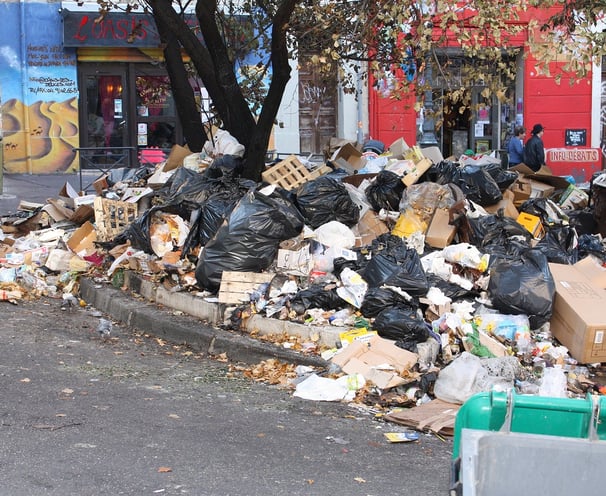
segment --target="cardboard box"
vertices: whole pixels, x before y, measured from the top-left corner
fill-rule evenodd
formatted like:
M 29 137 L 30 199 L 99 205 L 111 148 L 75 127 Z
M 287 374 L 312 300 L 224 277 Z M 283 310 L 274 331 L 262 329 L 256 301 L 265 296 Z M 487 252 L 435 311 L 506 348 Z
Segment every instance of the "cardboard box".
M 582 209 L 588 206 L 589 200 L 589 194 L 574 185 L 570 184 L 560 198 L 559 203 L 562 208 L 571 210 Z
M 370 331 L 365 328 L 357 328 L 353 329 L 339 333 L 340 342 L 343 348 L 349 345 L 355 341 L 367 342 L 374 336 L 378 335 L 377 331 Z
M 422 175 L 432 166 L 432 162 L 428 158 L 423 158 L 423 159 L 415 163 L 414 168 L 407 173 L 402 179 L 402 181 L 407 187 L 417 182 Z
M 347 374 L 360 373 L 367 380 L 372 382 L 382 389 L 395 387 L 406 382 L 399 374 L 409 370 L 415 365 L 418 359 L 417 355 L 396 346 L 393 341 L 382 338 L 378 336 L 374 336 L 366 342 L 354 341 L 334 356 L 332 362 L 339 366 Z
M 450 215 L 447 209 L 438 208 L 435 211 L 426 233 L 425 241 L 430 247 L 442 249 L 451 244 L 455 236 L 457 231 L 456 227 L 449 224 Z
M 530 181 L 531 191 L 530 198 L 549 198 L 555 191 L 555 187 L 540 181 L 535 180 L 531 179 Z
M 499 210 L 503 209 L 503 215 L 510 218 L 517 219 L 519 215 L 519 212 L 514 204 L 515 198 L 514 192 L 508 189 L 503 192 L 503 198 L 497 204 L 489 206 L 484 207 L 485 211 L 491 214 L 495 214 L 499 212 Z
M 361 151 L 356 148 L 353 144 L 348 143 L 338 148 L 331 158 L 331 161 L 337 166 L 351 173 L 354 173 L 363 168 L 366 163 L 366 161 Z
M 95 252 L 94 242 L 97 240 L 96 232 L 92 224 L 87 221 L 71 235 L 67 242 L 67 246 L 78 256 L 83 257 L 91 254 Z
M 388 149 L 391 154 L 392 158 L 399 159 L 403 159 L 406 151 L 410 148 L 403 138 L 399 138 L 399 139 L 395 141 L 390 145 Z
M 537 239 L 541 239 L 544 235 L 544 231 L 542 223 L 540 218 L 531 214 L 525 212 L 521 212 L 518 216 L 516 220 L 519 224 L 523 226 L 531 233 L 533 238 Z
M 606 362 L 606 313 L 604 309 L 606 305 L 606 290 L 591 280 L 575 265 L 556 264 L 550 263 L 549 267 L 555 282 L 556 289 L 550 326 L 553 336 L 563 345 L 568 348 L 571 356 L 581 363 L 589 363 Z
M 388 226 L 378 217 L 377 213 L 369 209 L 360 219 L 354 230 L 356 235 L 356 242 L 355 246 L 357 247 L 370 245 L 374 239 L 375 239 L 380 235 L 389 232 Z
M 530 181 L 524 178 L 520 177 L 511 185 L 509 189 L 513 192 L 514 196 L 513 202 L 515 207 L 519 207 L 526 201 L 530 198 L 531 192 L 531 186 Z
M 436 146 L 429 147 L 423 148 L 421 150 L 425 158 L 428 158 L 433 164 L 437 164 L 441 163 L 444 159 L 440 148 Z

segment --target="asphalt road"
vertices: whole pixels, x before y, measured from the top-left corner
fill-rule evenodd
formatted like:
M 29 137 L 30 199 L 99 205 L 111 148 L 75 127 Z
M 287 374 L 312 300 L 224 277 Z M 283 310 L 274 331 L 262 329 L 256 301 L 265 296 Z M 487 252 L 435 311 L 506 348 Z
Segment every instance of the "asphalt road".
M 401 426 L 377 421 L 370 412 L 345 404 L 308 401 L 293 397 L 291 390 L 254 382 L 230 370 L 228 364 L 202 356 L 182 346 L 176 346 L 114 323 L 109 340 L 97 336 L 98 313 L 91 309 L 61 310 L 58 300 L 42 300 L 14 305 L 0 301 L 0 391 L 0 496 L 51 495 L 175 495 L 179 494 L 219 496 L 325 495 L 370 496 L 400 495 L 429 496 L 447 494 L 452 443 L 424 434 L 417 443 L 388 444 L 383 433 L 404 430 Z

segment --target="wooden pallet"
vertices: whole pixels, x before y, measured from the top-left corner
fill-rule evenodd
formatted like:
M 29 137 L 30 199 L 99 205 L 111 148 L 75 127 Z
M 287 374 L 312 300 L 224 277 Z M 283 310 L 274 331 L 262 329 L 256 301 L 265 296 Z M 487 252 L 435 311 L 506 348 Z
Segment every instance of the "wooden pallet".
M 263 284 L 271 281 L 274 277 L 274 273 L 258 273 L 230 271 L 223 271 L 218 296 L 219 303 L 232 304 L 238 304 L 250 302 L 250 295 Z
M 96 197 L 94 203 L 95 223 L 98 241 L 107 241 L 111 240 L 117 236 L 137 218 L 138 212 L 138 208 L 136 203 L 126 202 L 111 200 L 100 197 Z
M 299 159 L 294 154 L 290 156 L 263 172 L 262 177 L 263 181 L 283 187 L 284 189 L 291 190 L 308 181 L 332 171 L 330 167 L 323 165 L 310 172 Z

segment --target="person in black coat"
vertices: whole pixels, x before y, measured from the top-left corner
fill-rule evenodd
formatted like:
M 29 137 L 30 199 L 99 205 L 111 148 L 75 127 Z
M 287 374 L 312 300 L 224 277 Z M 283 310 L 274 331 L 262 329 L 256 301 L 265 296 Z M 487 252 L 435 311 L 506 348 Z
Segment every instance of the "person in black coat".
M 524 164 L 536 172 L 545 164 L 545 152 L 542 137 L 544 133 L 544 127 L 540 124 L 535 124 L 532 130 L 531 137 L 526 143 L 524 149 Z

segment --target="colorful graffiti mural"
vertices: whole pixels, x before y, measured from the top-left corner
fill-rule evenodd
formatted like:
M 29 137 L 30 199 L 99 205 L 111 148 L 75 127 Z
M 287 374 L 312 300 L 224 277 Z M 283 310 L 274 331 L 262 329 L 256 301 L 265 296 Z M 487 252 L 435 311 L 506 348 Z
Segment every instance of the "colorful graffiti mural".
M 44 3 L 21 0 L 20 2 L 0 1 L 0 15 L 3 20 L 3 27 L 0 31 L 0 86 L 2 93 L 2 129 L 4 157 L 4 170 L 9 173 L 30 173 L 35 174 L 73 171 L 79 167 L 72 149 L 78 146 L 78 97 L 76 56 L 75 49 L 63 48 L 61 20 L 57 3 Z

